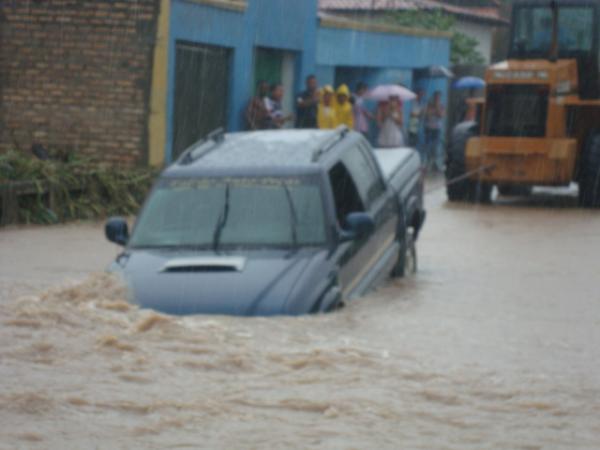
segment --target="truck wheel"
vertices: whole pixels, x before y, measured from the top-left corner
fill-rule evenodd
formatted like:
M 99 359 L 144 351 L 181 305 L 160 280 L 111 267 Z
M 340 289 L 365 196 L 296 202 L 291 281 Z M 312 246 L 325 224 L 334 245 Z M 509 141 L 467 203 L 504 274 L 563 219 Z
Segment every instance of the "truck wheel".
M 476 203 L 491 203 L 491 199 L 492 185 L 485 183 L 472 181 L 473 187 L 471 196 L 469 200 Z
M 417 271 L 417 256 L 416 245 L 412 231 L 407 231 L 405 235 L 405 241 L 401 247 L 397 262 L 392 272 L 392 277 L 399 278 L 414 275 Z
M 591 136 L 587 143 L 582 156 L 579 184 L 579 201 L 581 206 L 585 208 L 600 208 L 600 133 L 597 132 Z
M 532 186 L 516 185 L 503 185 L 505 184 L 496 186 L 500 195 L 505 196 L 527 196 L 531 195 L 532 191 Z
M 466 146 L 469 139 L 477 135 L 476 128 L 476 123 L 471 121 L 458 124 L 453 130 L 450 145 L 447 152 L 446 170 L 445 174 L 446 178 L 448 199 L 453 202 L 458 201 L 489 202 L 491 197 L 491 185 L 486 184 L 474 181 L 467 178 L 459 179 L 466 174 L 465 157 Z
M 337 286 L 336 286 L 329 290 L 315 303 L 310 311 L 311 314 L 317 314 L 321 312 L 328 313 L 336 311 L 343 308 L 345 304 L 343 300 L 341 292 Z M 335 298 L 329 304 L 324 307 L 323 302 L 327 300 L 328 293 L 333 291 L 334 289 Z
M 339 299 L 339 300 L 335 302 L 329 307 L 327 309 L 325 312 L 326 313 L 332 313 L 336 311 L 338 311 L 344 308 L 345 306 L 345 302 L 344 304 L 343 300 Z

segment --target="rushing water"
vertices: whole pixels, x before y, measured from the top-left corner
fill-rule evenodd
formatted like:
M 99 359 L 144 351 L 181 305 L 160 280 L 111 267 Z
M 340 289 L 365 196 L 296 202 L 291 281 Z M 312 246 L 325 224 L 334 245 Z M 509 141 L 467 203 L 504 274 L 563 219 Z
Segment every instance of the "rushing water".
M 63 278 L 81 279 L 86 272 L 106 263 L 115 250 L 103 241 L 98 226 L 62 227 L 0 232 L 0 448 L 215 448 L 238 449 L 268 448 L 379 449 L 596 449 L 600 447 L 600 214 L 569 208 L 539 208 L 535 201 L 487 206 L 447 206 L 439 193 L 429 197 L 429 217 L 420 244 L 420 272 L 415 278 L 393 283 L 331 315 L 294 318 L 168 317 L 127 305 L 122 286 L 101 273 L 40 293 L 38 289 Z

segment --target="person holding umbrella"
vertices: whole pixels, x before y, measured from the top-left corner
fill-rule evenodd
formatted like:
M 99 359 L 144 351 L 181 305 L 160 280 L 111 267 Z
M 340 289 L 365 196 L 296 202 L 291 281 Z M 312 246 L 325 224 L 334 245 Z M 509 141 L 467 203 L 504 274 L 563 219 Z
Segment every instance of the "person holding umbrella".
M 480 78 L 471 76 L 467 76 L 459 79 L 453 85 L 454 89 L 462 90 L 479 89 L 485 88 L 486 84 L 484 80 Z
M 400 147 L 404 145 L 403 126 L 403 106 L 402 102 L 416 99 L 416 94 L 403 86 L 390 84 L 392 85 L 381 85 L 376 87 L 366 95 L 366 98 L 378 101 L 380 102 L 378 108 L 376 117 L 379 128 L 379 135 L 377 141 L 379 147 L 386 148 Z
M 476 119 L 476 107 L 474 102 L 468 100 L 476 97 L 476 91 L 483 89 L 487 85 L 483 79 L 471 76 L 467 76 L 459 79 L 454 83 L 453 88 L 456 90 L 467 91 L 467 92 L 460 107 L 458 116 L 460 121 L 472 121 Z
M 377 141 L 378 146 L 382 148 L 394 148 L 404 146 L 403 127 L 403 109 L 401 101 L 398 96 L 390 96 L 387 102 L 380 102 L 377 112 L 377 123 L 379 127 L 379 133 Z

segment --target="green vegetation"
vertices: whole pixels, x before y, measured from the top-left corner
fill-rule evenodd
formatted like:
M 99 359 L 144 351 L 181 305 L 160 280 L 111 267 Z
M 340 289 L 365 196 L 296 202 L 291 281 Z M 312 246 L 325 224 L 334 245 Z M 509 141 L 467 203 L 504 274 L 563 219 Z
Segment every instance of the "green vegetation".
M 416 11 L 405 11 L 389 13 L 385 20 L 389 23 L 405 27 L 437 31 L 443 31 L 452 33 L 451 46 L 451 60 L 452 64 L 483 64 L 485 60 L 481 54 L 477 49 L 478 41 L 464 34 L 454 30 L 455 24 L 455 18 L 452 16 L 441 11 L 426 11 L 418 10 Z
M 82 219 L 92 219 L 116 215 L 132 215 L 137 213 L 157 173 L 153 168 L 117 168 L 100 164 L 89 159 L 75 158 L 68 161 L 48 160 L 40 160 L 18 151 L 10 151 L 0 155 L 0 186 L 10 185 L 17 198 L 18 218 L 19 223 L 34 223 L 45 224 Z

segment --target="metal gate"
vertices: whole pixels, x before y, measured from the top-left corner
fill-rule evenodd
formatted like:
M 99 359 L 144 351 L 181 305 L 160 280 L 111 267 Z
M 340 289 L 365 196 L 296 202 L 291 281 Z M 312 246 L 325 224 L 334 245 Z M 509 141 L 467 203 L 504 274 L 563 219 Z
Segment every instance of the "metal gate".
M 184 42 L 177 42 L 176 46 L 174 115 L 173 140 L 173 158 L 177 157 L 189 146 L 216 128 L 226 126 L 228 107 L 228 92 L 230 76 L 230 62 L 231 50 L 223 47 L 196 44 Z

